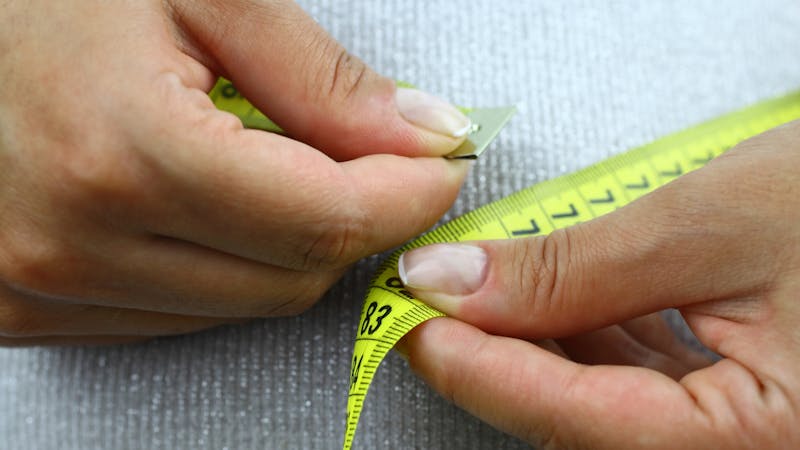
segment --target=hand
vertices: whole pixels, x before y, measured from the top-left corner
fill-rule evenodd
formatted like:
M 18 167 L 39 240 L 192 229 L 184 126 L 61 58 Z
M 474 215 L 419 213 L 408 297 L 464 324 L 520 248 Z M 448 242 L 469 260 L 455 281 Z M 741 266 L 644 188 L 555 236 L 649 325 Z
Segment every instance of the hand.
M 0 212 L 0 344 L 119 342 L 155 335 L 187 332 L 244 318 L 298 313 L 312 304 L 356 259 L 398 244 L 431 226 L 454 200 L 467 167 L 438 157 L 461 144 L 469 120 L 447 103 L 419 91 L 398 88 L 346 52 L 292 1 L 207 0 L 83 1 L 6 0 L 0 11 Z M 216 110 L 206 94 L 220 74 L 232 79 L 244 94 L 287 131 L 291 138 L 243 128 L 236 117 Z
M 800 122 L 793 122 L 748 140 L 707 165 L 606 216 L 540 238 L 425 247 L 402 256 L 407 285 L 415 295 L 455 318 L 432 319 L 410 333 L 399 348 L 409 356 L 411 366 L 439 392 L 490 424 L 545 448 L 621 449 L 626 448 L 800 448 L 800 266 Z M 679 343 L 656 312 L 676 307 L 699 339 L 722 358 L 715 363 Z

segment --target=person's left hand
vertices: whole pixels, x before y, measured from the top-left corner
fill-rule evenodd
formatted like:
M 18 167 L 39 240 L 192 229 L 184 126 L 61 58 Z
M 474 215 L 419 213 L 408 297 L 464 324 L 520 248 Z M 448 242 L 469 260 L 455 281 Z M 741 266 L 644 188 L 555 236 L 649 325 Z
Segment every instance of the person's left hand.
M 352 264 L 364 257 L 398 245 L 432 226 L 454 201 L 469 166 L 442 158 L 462 143 L 471 122 L 457 108 L 420 90 L 401 88 L 350 54 L 292 0 L 8 0 L 0 2 L 0 223 L 0 346 L 120 343 L 194 331 L 251 318 L 297 314 L 312 306 Z M 286 136 L 243 128 L 240 118 L 216 108 L 207 94 L 219 76 L 224 76 L 286 132 Z

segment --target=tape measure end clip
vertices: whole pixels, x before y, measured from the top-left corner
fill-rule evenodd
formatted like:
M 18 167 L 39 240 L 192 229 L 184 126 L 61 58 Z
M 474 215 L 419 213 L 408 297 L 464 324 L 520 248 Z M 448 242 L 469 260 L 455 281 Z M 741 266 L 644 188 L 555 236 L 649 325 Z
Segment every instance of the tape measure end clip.
M 473 123 L 472 129 L 469 131 L 467 139 L 456 150 L 445 156 L 448 159 L 462 159 L 473 160 L 478 158 L 482 154 L 515 112 L 517 108 L 511 107 L 501 107 L 499 108 L 486 108 L 474 109 L 468 112 L 467 115 Z

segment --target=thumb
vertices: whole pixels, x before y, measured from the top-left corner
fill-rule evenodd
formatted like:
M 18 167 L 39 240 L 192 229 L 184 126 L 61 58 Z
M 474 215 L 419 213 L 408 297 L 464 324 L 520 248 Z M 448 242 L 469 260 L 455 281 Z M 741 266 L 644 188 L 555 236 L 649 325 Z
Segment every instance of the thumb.
M 494 334 L 536 339 L 562 337 L 602 327 L 670 307 L 680 307 L 703 301 L 745 297 L 752 294 L 763 280 L 768 280 L 775 269 L 769 258 L 770 250 L 776 243 L 753 238 L 763 234 L 763 220 L 748 220 L 742 208 L 728 205 L 721 196 L 714 197 L 707 181 L 714 177 L 700 169 L 608 215 L 540 237 L 514 240 L 477 242 L 465 244 L 438 244 L 409 251 L 401 256 L 399 266 L 401 278 L 414 295 L 446 313 Z
M 201 3 L 177 0 L 181 24 L 188 29 L 200 48 L 252 103 L 282 127 L 290 136 L 325 152 L 334 159 L 345 160 L 377 152 L 398 154 L 404 156 L 434 156 L 448 154 L 462 143 L 470 126 L 469 119 L 449 103 L 421 91 L 396 87 L 393 81 L 376 73 L 331 37 L 294 2 L 278 0 L 256 2 L 251 0 L 211 1 Z

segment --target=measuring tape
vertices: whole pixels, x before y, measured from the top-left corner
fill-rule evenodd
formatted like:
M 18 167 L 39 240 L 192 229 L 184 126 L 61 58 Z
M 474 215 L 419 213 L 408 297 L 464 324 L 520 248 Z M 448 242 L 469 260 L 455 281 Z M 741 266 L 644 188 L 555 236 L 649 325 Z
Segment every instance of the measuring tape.
M 540 235 L 603 215 L 634 200 L 684 174 L 700 167 L 739 142 L 776 126 L 800 118 L 800 91 L 721 117 L 611 158 L 577 172 L 534 185 L 468 213 L 420 237 L 393 253 L 380 267 L 368 289 L 357 328 L 350 375 L 344 450 L 350 449 L 369 386 L 381 361 L 398 340 L 420 323 L 443 314 L 413 297 L 403 286 L 397 271 L 398 258 L 406 250 L 434 243 L 479 240 L 517 238 Z M 238 115 L 246 126 L 274 131 L 281 130 L 246 102 L 229 83 L 221 81 L 210 94 L 217 106 Z M 505 122 L 497 120 L 485 128 L 493 129 L 492 138 Z M 472 120 L 484 126 L 479 117 Z M 484 147 L 488 142 L 479 142 Z

